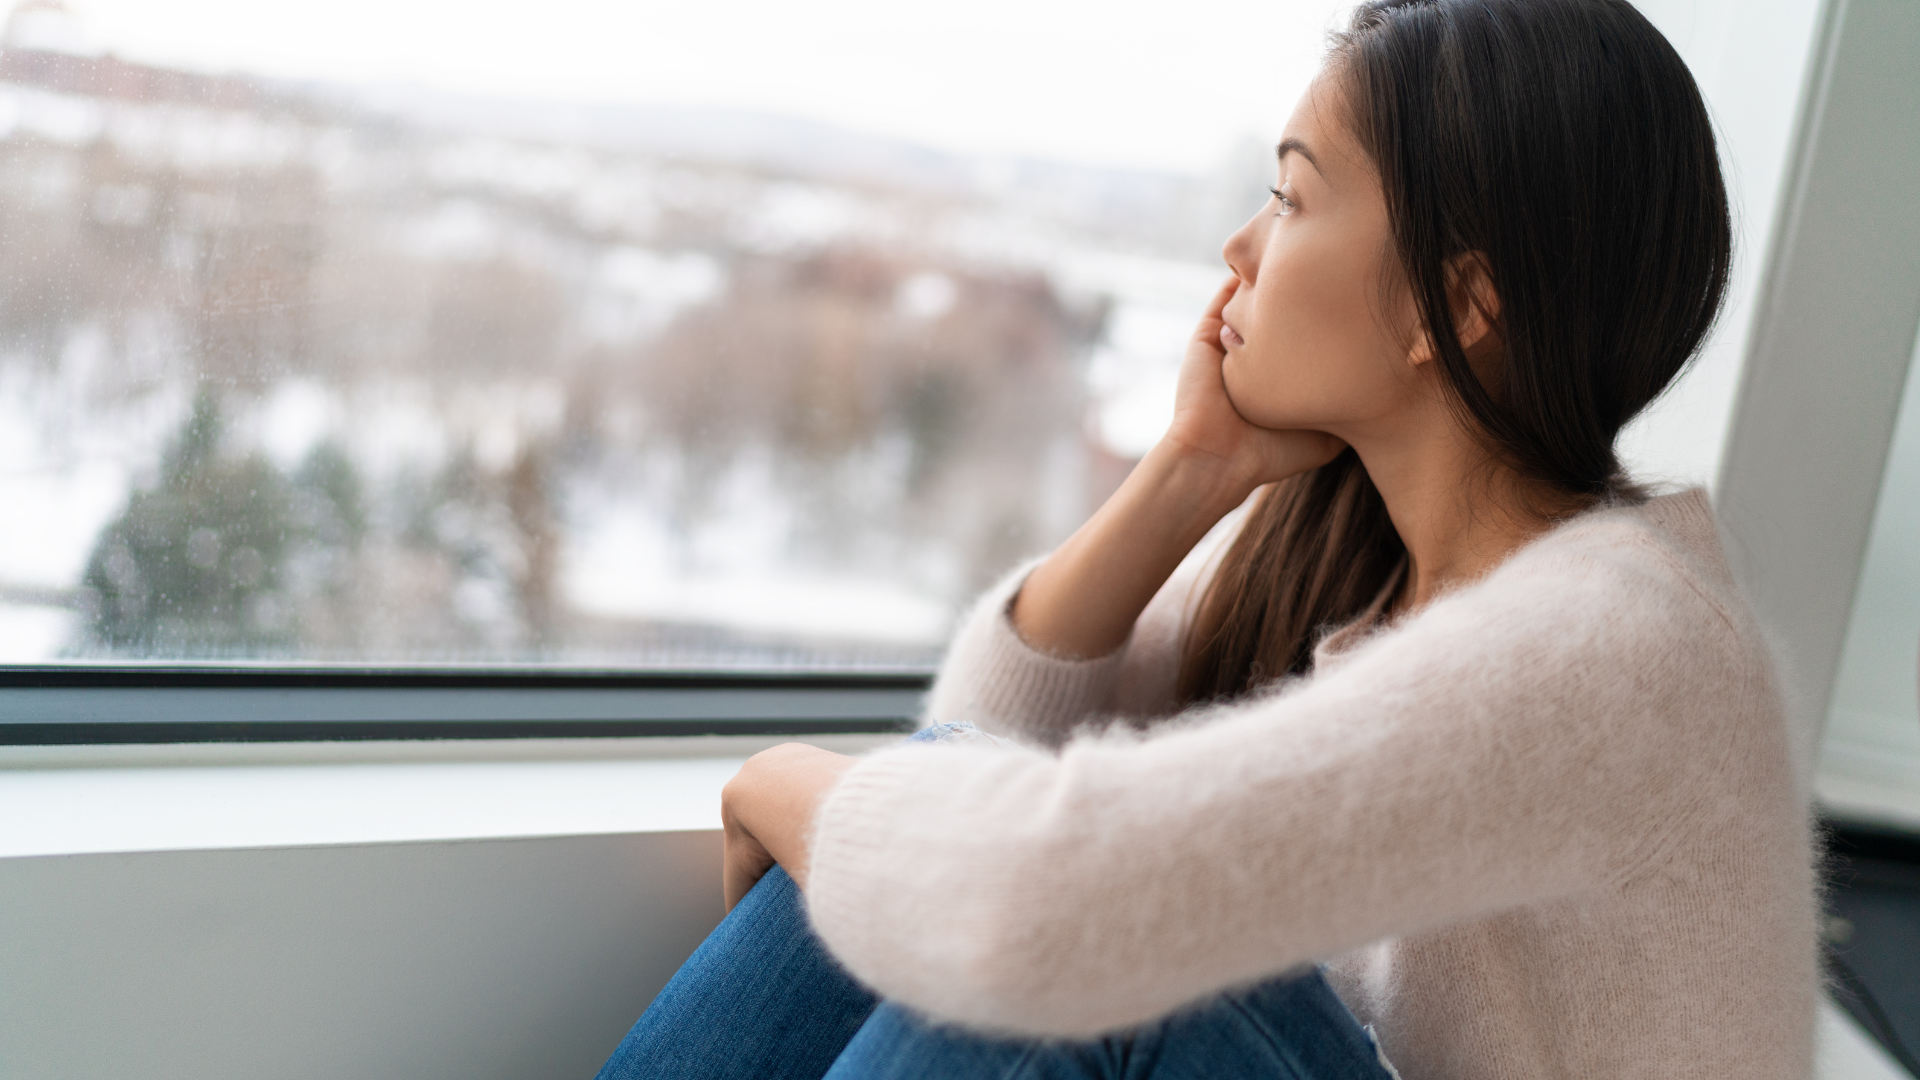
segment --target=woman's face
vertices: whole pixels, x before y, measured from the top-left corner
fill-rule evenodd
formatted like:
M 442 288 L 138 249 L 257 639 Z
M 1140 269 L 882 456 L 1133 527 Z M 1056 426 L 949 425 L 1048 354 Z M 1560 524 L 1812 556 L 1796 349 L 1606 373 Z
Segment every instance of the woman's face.
M 1391 418 L 1409 403 L 1417 384 L 1409 358 L 1417 320 L 1393 258 L 1388 216 L 1375 167 L 1350 131 L 1345 96 L 1336 78 L 1323 71 L 1296 106 L 1279 143 L 1276 194 L 1227 241 L 1222 253 L 1241 284 L 1223 311 L 1224 383 L 1231 402 L 1244 419 L 1264 428 L 1321 430 L 1346 439 L 1369 423 Z

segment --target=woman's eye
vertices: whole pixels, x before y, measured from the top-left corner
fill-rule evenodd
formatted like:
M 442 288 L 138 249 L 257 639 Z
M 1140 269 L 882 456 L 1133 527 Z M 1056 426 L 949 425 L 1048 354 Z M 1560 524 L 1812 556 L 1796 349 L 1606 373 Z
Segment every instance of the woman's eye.
M 1268 187 L 1269 192 L 1280 204 L 1280 214 L 1284 216 L 1293 213 L 1297 206 L 1280 188 Z

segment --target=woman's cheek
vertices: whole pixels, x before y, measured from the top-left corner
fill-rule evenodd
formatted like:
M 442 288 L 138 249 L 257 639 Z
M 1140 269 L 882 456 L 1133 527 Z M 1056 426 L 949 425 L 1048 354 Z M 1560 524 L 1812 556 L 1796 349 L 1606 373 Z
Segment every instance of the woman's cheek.
M 1285 413 L 1288 380 L 1274 348 L 1262 336 L 1230 354 L 1222 372 L 1224 388 L 1230 403 L 1243 418 L 1259 426 L 1273 426 L 1275 418 Z
M 1257 314 L 1252 320 L 1247 345 L 1236 351 L 1238 364 L 1228 366 L 1226 383 L 1229 396 L 1242 416 L 1257 423 L 1275 420 L 1292 412 L 1300 403 L 1295 399 L 1311 374 L 1301 369 L 1302 346 L 1310 344 L 1312 325 L 1294 301 L 1298 295 L 1269 287 L 1257 299 Z M 1274 283 L 1277 274 L 1266 279 Z

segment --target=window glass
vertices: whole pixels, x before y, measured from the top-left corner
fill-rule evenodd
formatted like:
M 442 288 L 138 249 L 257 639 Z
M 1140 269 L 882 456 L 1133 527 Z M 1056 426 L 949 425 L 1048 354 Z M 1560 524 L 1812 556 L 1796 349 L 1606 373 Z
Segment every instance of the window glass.
M 1920 376 L 1920 365 L 1911 363 L 1844 647 L 1822 763 L 1847 802 L 1874 804 L 1920 821 Z
M 965 13 L 877 3 L 556 4 L 25 2 L 12 9 L 0 62 L 0 487 L 14 525 L 0 541 L 0 659 L 237 658 L 402 661 L 513 659 L 650 664 L 927 663 L 963 599 L 1072 529 L 1164 425 L 1179 347 L 1220 276 L 1219 241 L 1264 199 L 1276 129 L 1311 73 L 1334 4 L 1217 3 L 1114 20 L 1105 5 L 984 3 Z M 1278 42 L 1255 62 L 1222 74 L 1218 34 L 1233 26 Z

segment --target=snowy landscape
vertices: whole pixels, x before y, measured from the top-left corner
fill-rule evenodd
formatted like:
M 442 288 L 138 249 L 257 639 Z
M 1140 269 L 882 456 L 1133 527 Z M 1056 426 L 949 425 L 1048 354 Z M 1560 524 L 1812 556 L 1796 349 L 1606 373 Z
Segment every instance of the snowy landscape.
M 740 112 L 497 101 L 413 89 L 213 77 L 36 47 L 12 29 L 0 60 L 0 490 L 12 522 L 0 544 L 0 661 L 196 659 L 398 663 L 514 660 L 589 665 L 920 665 L 930 661 L 969 595 L 1072 530 L 1164 428 L 1181 343 L 1221 275 L 1218 242 L 1260 198 L 1265 151 L 1213 178 L 963 157 L 791 118 Z

